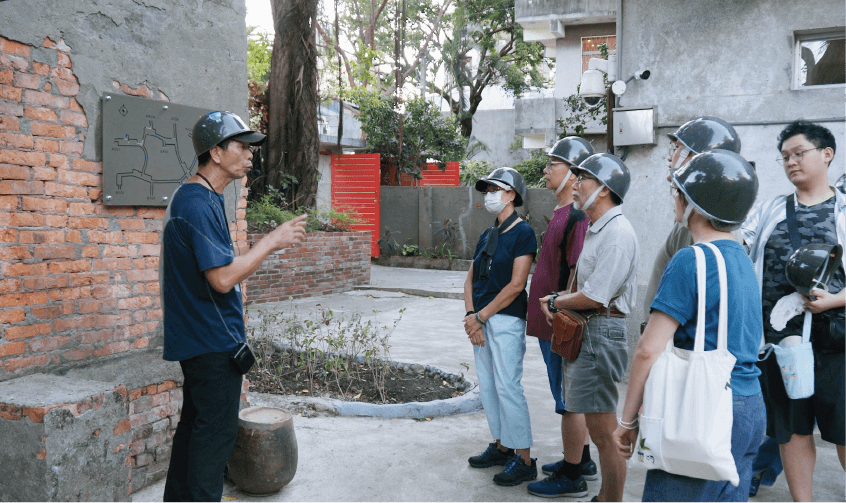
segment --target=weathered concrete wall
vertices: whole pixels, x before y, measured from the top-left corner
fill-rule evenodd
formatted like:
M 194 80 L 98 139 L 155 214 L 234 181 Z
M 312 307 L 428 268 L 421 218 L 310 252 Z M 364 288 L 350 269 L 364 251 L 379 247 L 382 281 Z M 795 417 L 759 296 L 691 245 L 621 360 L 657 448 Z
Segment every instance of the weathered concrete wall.
M 393 187 L 383 186 L 381 192 L 381 214 L 382 236 L 388 231 L 401 248 L 406 243 L 419 245 L 422 251 L 430 252 L 445 243 L 446 234 L 443 230 L 446 226 L 455 237 L 455 243 L 451 248 L 458 258 L 471 259 L 480 234 L 493 224 L 495 217 L 484 209 L 484 196 L 472 187 Z M 550 214 L 557 203 L 551 191 L 544 189 L 530 189 L 523 206 L 516 210 L 530 223 L 538 236 L 546 229 L 547 223 L 543 216 Z
M 616 35 L 616 26 L 613 22 L 588 25 L 574 25 L 566 27 L 565 37 L 556 40 L 555 88 L 554 95 L 558 100 L 563 99 L 576 92 L 581 80 L 582 71 L 581 66 L 582 53 L 581 38 L 586 37 Z
M 525 150 L 519 149 L 513 152 L 509 149 L 515 138 L 515 109 L 499 109 L 497 110 L 480 110 L 475 113 L 473 119 L 473 130 L 470 141 L 477 140 L 486 146 L 487 150 L 481 149 L 471 157 L 471 160 L 485 160 L 495 167 L 510 166 L 529 158 L 529 154 Z
M 517 18 L 543 18 L 571 20 L 584 20 L 588 22 L 595 18 L 613 16 L 617 6 L 616 0 L 572 0 L 565 2 L 558 0 L 518 0 L 515 4 Z
M 846 22 L 843 3 L 830 0 L 747 2 L 712 1 L 691 3 L 681 0 L 660 0 L 655 2 L 625 2 L 623 16 L 623 75 L 630 75 L 639 68 L 651 69 L 650 80 L 631 84 L 622 99 L 625 106 L 656 105 L 656 119 L 659 124 L 680 123 L 705 113 L 720 117 L 730 122 L 769 121 L 788 121 L 799 117 L 814 118 L 843 117 L 843 88 L 793 91 L 791 87 L 794 62 L 794 31 L 824 28 L 842 28 Z

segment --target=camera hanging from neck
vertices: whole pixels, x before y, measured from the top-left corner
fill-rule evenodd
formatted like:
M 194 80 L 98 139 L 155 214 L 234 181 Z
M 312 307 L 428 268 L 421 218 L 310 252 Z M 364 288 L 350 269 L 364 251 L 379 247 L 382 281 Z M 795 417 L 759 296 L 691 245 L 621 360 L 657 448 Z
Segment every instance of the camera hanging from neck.
M 474 281 L 479 279 L 486 280 L 489 278 L 490 271 L 492 264 L 492 259 L 496 249 L 499 235 L 504 232 L 519 218 L 517 212 L 513 211 L 509 217 L 507 217 L 503 223 L 497 227 L 495 219 L 494 225 L 490 229 L 485 247 L 482 252 L 479 270 L 474 272 Z

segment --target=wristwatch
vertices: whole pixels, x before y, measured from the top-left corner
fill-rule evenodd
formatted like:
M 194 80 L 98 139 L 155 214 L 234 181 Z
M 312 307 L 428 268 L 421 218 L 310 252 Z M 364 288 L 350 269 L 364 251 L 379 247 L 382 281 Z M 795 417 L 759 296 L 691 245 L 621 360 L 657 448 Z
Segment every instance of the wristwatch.
M 559 292 L 552 292 L 550 293 L 550 297 L 548 300 L 548 308 L 551 313 L 556 313 L 560 311 L 561 310 L 554 307 L 554 303 L 555 299 L 559 296 Z

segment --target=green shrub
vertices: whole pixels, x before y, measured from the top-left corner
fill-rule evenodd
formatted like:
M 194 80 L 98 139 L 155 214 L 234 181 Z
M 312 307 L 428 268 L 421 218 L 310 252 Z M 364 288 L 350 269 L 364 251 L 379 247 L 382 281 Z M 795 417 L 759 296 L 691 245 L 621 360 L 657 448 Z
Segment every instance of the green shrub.
M 258 201 L 248 201 L 245 218 L 252 232 L 265 233 L 297 216 L 296 214 L 275 204 L 273 195 L 267 194 Z M 319 231 L 334 232 L 352 231 L 354 226 L 362 221 L 355 211 L 340 211 L 330 208 L 311 208 L 306 210 L 307 217 L 306 222 L 306 232 L 315 232 Z

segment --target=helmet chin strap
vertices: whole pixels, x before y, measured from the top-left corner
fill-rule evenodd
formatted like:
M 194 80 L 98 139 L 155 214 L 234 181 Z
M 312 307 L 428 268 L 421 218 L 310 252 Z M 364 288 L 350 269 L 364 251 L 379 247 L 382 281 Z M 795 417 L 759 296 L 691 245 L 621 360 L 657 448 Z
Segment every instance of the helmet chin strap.
M 688 203 L 682 218 L 682 225 L 689 230 L 690 228 L 688 224 L 690 215 L 691 215 L 693 209 L 693 205 L 688 202 Z
M 587 201 L 583 204 L 577 203 L 579 202 L 574 202 L 573 207 L 578 210 L 585 211 L 591 206 L 600 192 L 604 187 L 603 185 L 600 185 L 592 194 Z
M 672 171 L 676 171 L 684 165 L 686 159 L 691 152 L 690 148 L 684 147 L 679 154 L 677 159 L 671 168 Z
M 555 191 L 554 194 L 557 196 L 564 188 L 572 174 L 572 173 L 568 168 L 568 173 Z

